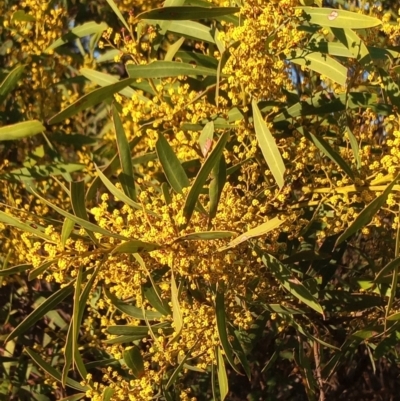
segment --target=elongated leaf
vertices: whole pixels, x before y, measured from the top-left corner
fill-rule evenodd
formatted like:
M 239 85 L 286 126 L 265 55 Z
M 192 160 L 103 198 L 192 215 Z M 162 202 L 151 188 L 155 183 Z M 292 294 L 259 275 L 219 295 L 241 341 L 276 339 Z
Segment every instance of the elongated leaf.
M 304 66 L 320 74 L 325 76 L 331 80 L 343 86 L 346 84 L 347 78 L 347 68 L 334 59 L 328 55 L 317 52 L 311 52 L 302 50 L 298 50 L 291 53 L 294 53 L 289 60 L 297 65 Z
M 136 65 L 128 64 L 126 68 L 130 78 L 146 78 L 150 79 L 157 78 L 176 77 L 181 76 L 217 76 L 217 70 L 201 66 L 172 61 L 154 61 L 145 65 Z
M 346 131 L 349 138 L 350 144 L 353 152 L 354 158 L 356 162 L 357 169 L 360 170 L 361 166 L 361 160 L 360 155 L 358 142 L 355 136 L 349 127 L 346 127 Z
M 208 7 L 186 6 L 182 6 L 178 7 L 166 7 L 150 10 L 142 13 L 138 15 L 137 19 L 160 20 L 189 20 L 210 19 L 239 12 L 240 9 L 237 7 Z
M 155 286 L 155 282 L 154 284 L 153 282 L 151 286 L 142 286 L 142 290 L 145 297 L 149 302 L 151 306 L 164 316 L 172 315 L 172 312 L 168 303 L 167 300 L 161 298 Z
M 144 242 L 139 240 L 131 240 L 122 243 L 114 248 L 112 252 L 112 254 L 117 253 L 131 253 L 150 252 L 156 249 L 160 248 L 160 245 L 153 243 Z
M 204 127 L 200 135 L 199 140 L 199 145 L 202 153 L 204 157 L 206 157 L 210 151 L 212 147 L 213 143 L 214 128 L 214 124 L 213 121 L 209 121 Z
M 54 368 L 48 363 L 43 360 L 37 353 L 28 347 L 26 347 L 25 350 L 33 361 L 42 369 L 46 372 L 57 381 L 61 381 L 61 373 Z M 89 386 L 83 386 L 79 383 L 73 379 L 67 378 L 66 383 L 67 386 L 75 389 L 82 392 L 89 390 Z
M 144 373 L 144 366 L 143 357 L 141 354 L 140 349 L 136 346 L 131 347 L 133 348 L 127 349 L 125 350 L 123 354 L 123 358 L 126 364 L 130 369 L 135 377 L 137 378 L 141 378 Z
M 189 356 L 190 356 L 191 352 L 197 344 L 197 342 L 195 342 L 195 344 L 193 346 L 186 354 L 179 363 L 179 364 L 171 375 L 165 387 L 166 390 L 177 381 L 179 373 L 181 372 L 181 370 L 187 366 L 189 366 L 185 363 Z
M 5 341 L 6 342 L 10 341 L 15 338 L 22 334 L 29 329 L 48 312 L 56 308 L 57 305 L 73 292 L 72 282 L 60 290 L 59 290 L 54 293 L 41 304 L 24 319 L 8 336 Z
M 252 101 L 254 125 L 257 140 L 267 164 L 279 187 L 282 188 L 284 185 L 284 180 L 285 166 L 282 157 L 276 144 L 275 140 L 263 118 L 255 100 Z
M 75 182 L 71 182 L 70 185 L 71 202 L 72 208 L 76 216 L 84 220 L 89 221 L 89 220 L 85 205 L 85 185 L 84 181 L 79 181 Z M 98 241 L 97 239 L 91 230 L 85 230 L 94 243 L 97 245 Z M 73 223 L 69 223 L 70 227 Z
M 274 217 L 266 222 L 242 234 L 229 243 L 226 247 L 219 249 L 219 252 L 236 246 L 243 242 L 252 238 L 267 234 L 269 232 L 277 228 L 282 224 L 283 224 L 285 220 L 280 220 L 278 217 Z
M 19 229 L 22 231 L 30 233 L 35 235 L 40 238 L 50 241 L 51 241 L 51 237 L 48 235 L 44 233 L 44 229 L 41 230 L 37 225 L 24 223 L 13 217 L 4 212 L 0 211 L 0 222 L 4 223 L 5 224 Z
M 156 143 L 156 150 L 158 157 L 163 169 L 165 175 L 170 185 L 174 191 L 178 193 L 182 193 L 183 188 L 190 186 L 190 182 L 179 160 L 165 137 L 160 133 L 158 139 Z
M 227 172 L 225 159 L 223 153 L 219 161 L 214 167 L 212 171 L 212 178 L 209 189 L 210 206 L 209 209 L 209 229 L 212 225 L 212 219 L 217 215 L 218 206 L 222 193 L 224 187 L 226 182 Z
M 88 230 L 99 233 L 108 237 L 116 238 L 124 241 L 128 240 L 127 238 L 118 234 L 114 234 L 92 223 L 69 213 L 48 201 L 37 193 L 37 192 L 30 187 L 31 192 L 43 202 L 52 208 L 56 211 L 61 215 L 68 218 L 77 224 Z
M 84 77 L 102 87 L 105 87 L 119 82 L 118 77 L 107 74 L 106 73 L 87 68 L 80 68 L 80 72 Z M 136 94 L 140 100 L 147 102 L 149 101 L 149 99 L 137 93 L 136 91 L 129 87 L 125 87 L 125 88 L 119 91 L 120 94 L 130 99 Z
M 229 388 L 228 379 L 226 371 L 225 364 L 220 347 L 216 347 L 217 357 L 217 372 L 218 382 L 220 393 L 221 401 L 224 401 L 229 392 Z
M 71 220 L 69 218 L 65 218 L 64 221 L 62 228 L 61 237 L 61 242 L 64 248 L 66 244 L 66 242 L 70 236 L 71 232 L 72 233 L 75 223 Z
M 0 178 L 12 181 L 27 181 L 40 180 L 46 177 L 64 175 L 74 172 L 83 170 L 86 166 L 84 164 L 72 163 L 54 163 L 50 164 L 40 164 L 30 167 L 24 167 L 19 169 L 15 169 L 11 171 L 4 174 L 0 174 Z
M 354 180 L 355 178 L 354 174 L 350 167 L 337 152 L 335 152 L 329 144 L 323 137 L 314 135 L 301 127 L 300 130 L 306 138 L 313 142 L 318 149 L 324 154 L 341 168 L 350 178 Z
M 153 311 L 148 310 L 139 308 L 133 305 L 129 305 L 129 304 L 119 299 L 106 289 L 105 290 L 105 294 L 110 300 L 113 305 L 122 312 L 129 316 L 133 317 L 137 319 L 144 320 L 144 316 L 146 316 L 148 320 L 160 319 L 164 315 L 159 312 Z
M 206 231 L 204 232 L 197 232 L 186 234 L 176 239 L 175 242 L 187 240 L 212 240 L 229 238 L 237 234 L 235 232 L 227 231 Z
M 5 269 L 0 269 L 0 277 L 6 277 L 10 275 L 18 274 L 24 272 L 32 267 L 32 265 L 28 264 L 23 264 L 15 266 Z
M 213 69 L 217 69 L 218 67 L 218 60 L 217 60 L 213 57 L 199 53 L 197 53 L 189 51 L 178 51 L 176 54 L 176 59 L 185 63 L 187 63 L 199 65 L 209 68 Z
M 383 23 L 377 18 L 357 13 L 344 10 L 325 8 L 301 7 L 295 7 L 303 10 L 306 15 L 306 19 L 309 23 L 319 25 L 325 27 L 341 28 L 362 29 L 375 27 L 380 25 Z
M 216 294 L 215 301 L 215 306 L 216 318 L 218 333 L 221 345 L 227 359 L 232 368 L 238 373 L 240 374 L 240 372 L 235 364 L 231 345 L 229 342 L 227 332 L 227 326 L 225 309 L 224 298 L 224 294 L 222 291 L 218 290 Z
M 115 389 L 108 387 L 103 391 L 102 397 L 102 401 L 111 401 L 113 394 L 114 396 L 115 390 Z
M 335 36 L 351 53 L 351 57 L 353 57 L 360 61 L 364 66 L 372 60 L 368 49 L 364 43 L 357 34 L 357 33 L 350 29 L 335 28 L 331 28 L 332 32 Z
M 214 167 L 219 161 L 221 157 L 226 144 L 229 138 L 229 132 L 225 132 L 219 139 L 215 147 L 210 154 L 202 166 L 196 177 L 194 182 L 187 196 L 183 210 L 183 214 L 186 220 L 186 225 L 188 224 L 195 208 L 198 198 L 207 179 L 209 175 Z
M 127 336 L 140 335 L 141 337 L 142 338 L 147 336 L 150 329 L 146 326 L 132 326 L 122 325 L 118 325 L 116 326 L 110 326 L 106 329 L 109 334 L 116 335 L 122 335 Z M 165 328 L 169 326 L 169 323 L 160 323 L 155 325 L 151 326 L 153 331 L 156 332 L 160 329 L 161 329 Z
M 56 263 L 56 260 L 51 260 L 43 263 L 39 266 L 33 270 L 29 272 L 28 279 L 30 281 L 34 280 L 35 279 L 39 276 L 43 274 L 49 267 L 55 263 Z
M 292 294 L 299 300 L 307 305 L 319 313 L 324 314 L 323 310 L 321 306 L 317 300 L 299 280 L 291 275 L 290 270 L 283 265 L 279 260 L 272 256 L 268 254 L 264 254 L 262 257 L 263 262 L 271 271 L 276 278 L 284 288 Z
M 236 355 L 240 362 L 249 380 L 251 379 L 251 369 L 248 360 L 241 344 L 239 340 L 239 331 L 235 331 L 233 327 L 232 326 L 228 326 L 228 330 L 230 337 L 232 340 L 232 348 L 235 355 Z
M 183 327 L 183 322 L 182 313 L 180 308 L 178 287 L 177 287 L 174 275 L 172 271 L 171 276 L 171 298 L 173 318 L 174 324 L 175 333 L 174 339 L 177 339 L 179 337 Z
M 7 126 L 0 127 L 0 141 L 15 140 L 21 139 L 35 135 L 36 135 L 46 130 L 42 123 L 36 120 L 26 121 L 10 125 L 5 125 Z
M 354 222 L 343 232 L 337 240 L 335 244 L 335 248 L 341 243 L 361 229 L 367 225 L 371 221 L 374 216 L 385 203 L 389 195 L 398 180 L 399 176 L 398 174 L 391 184 L 389 184 L 382 194 L 369 203 L 356 218 Z
M 384 69 L 382 68 L 378 68 L 379 72 L 383 82 L 384 88 L 390 100 L 391 104 L 397 107 L 398 108 L 400 108 L 400 89 L 398 85 L 396 83 L 391 77 L 389 73 Z
M 167 31 L 178 34 L 187 38 L 193 39 L 210 43 L 215 43 L 210 27 L 197 22 L 191 21 L 190 20 L 184 21 L 174 21 L 152 20 L 146 21 L 151 25 L 157 25 L 161 26 L 164 24 L 166 24 L 164 35 Z M 163 32 L 161 30 L 160 34 Z
M 382 268 L 376 276 L 374 280 L 375 283 L 379 283 L 383 277 L 387 274 L 392 273 L 392 271 L 400 266 L 400 257 L 398 257 L 391 261 Z M 1 276 L 1 272 L 0 270 L 0 274 Z
M 134 209 L 139 210 L 143 210 L 143 206 L 140 204 L 134 201 L 126 195 L 113 184 L 112 183 L 101 171 L 96 165 L 95 167 L 97 172 L 100 179 L 109 191 L 119 200 L 123 202 L 128 205 Z M 157 216 L 157 214 L 153 212 L 146 210 L 145 210 L 147 214 L 158 217 Z
M 80 112 L 84 110 L 94 106 L 106 100 L 122 90 L 135 81 L 129 78 L 117 82 L 113 84 L 97 89 L 83 96 L 76 101 L 72 104 L 52 117 L 48 120 L 48 124 L 55 124 L 61 122 L 66 119 L 71 117 Z
M 23 73 L 25 69 L 25 65 L 19 65 L 13 69 L 6 77 L 0 85 L 0 104 L 2 104 L 6 98 L 9 93 L 15 88 Z
M 106 0 L 109 5 L 112 9 L 115 14 L 118 18 L 123 24 L 128 31 L 128 32 L 130 31 L 130 27 L 129 26 L 119 9 L 114 0 Z
M 120 164 L 122 169 L 122 174 L 120 179 L 125 195 L 129 196 L 133 201 L 136 201 L 136 193 L 130 149 L 128 140 L 125 134 L 121 119 L 118 112 L 114 104 L 112 107 L 113 118 L 116 135 L 118 152 L 120 160 Z
M 58 39 L 49 46 L 44 52 L 55 49 L 60 46 L 64 44 L 77 38 L 82 38 L 94 34 L 100 33 L 104 31 L 108 28 L 107 24 L 103 22 L 98 24 L 93 21 L 91 21 L 75 27 L 70 30 L 67 34 L 63 35 L 63 37 Z
M 168 50 L 166 54 L 165 53 L 164 61 L 173 61 L 173 60 L 183 43 L 184 43 L 185 39 L 184 37 L 181 37 L 174 43 L 168 47 Z

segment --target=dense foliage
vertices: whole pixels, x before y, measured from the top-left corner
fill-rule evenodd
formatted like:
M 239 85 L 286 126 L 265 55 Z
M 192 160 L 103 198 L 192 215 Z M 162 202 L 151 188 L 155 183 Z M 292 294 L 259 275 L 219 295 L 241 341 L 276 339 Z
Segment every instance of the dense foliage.
M 395 393 L 389 378 L 397 374 L 399 325 L 398 278 L 400 242 L 399 207 L 400 139 L 399 46 L 400 23 L 395 3 L 385 9 L 376 3 L 322 5 L 304 0 L 239 0 L 234 4 L 196 0 L 167 0 L 163 5 L 152 1 L 7 1 L 0 1 L 0 278 L 2 286 L 0 296 L 0 400 L 187 400 L 228 399 L 232 400 L 337 399 L 369 369 L 375 382 L 356 390 L 388 397 Z

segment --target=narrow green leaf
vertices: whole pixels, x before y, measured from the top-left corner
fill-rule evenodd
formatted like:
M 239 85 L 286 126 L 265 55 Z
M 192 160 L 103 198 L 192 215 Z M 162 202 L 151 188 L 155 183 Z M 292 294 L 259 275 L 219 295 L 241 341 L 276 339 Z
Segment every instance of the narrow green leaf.
M 112 110 L 114 125 L 116 136 L 118 152 L 120 160 L 120 164 L 122 169 L 122 177 L 121 184 L 123 188 L 124 193 L 128 196 L 134 201 L 136 201 L 136 192 L 133 171 L 132 159 L 128 140 L 125 133 L 122 122 L 116 107 L 113 104 Z
M 108 237 L 116 238 L 125 241 L 129 239 L 118 234 L 115 234 L 79 217 L 73 215 L 67 212 L 55 205 L 48 201 L 31 188 L 30 187 L 31 192 L 38 198 L 47 205 L 51 207 L 61 215 L 68 218 L 77 224 L 88 230 L 99 233 Z
M 112 250 L 112 254 L 119 253 L 131 253 L 150 252 L 156 249 L 160 249 L 160 245 L 153 243 L 144 242 L 139 240 L 131 240 L 124 242 L 117 246 Z
M 120 11 L 114 0 L 106 0 L 109 5 L 117 17 L 123 24 L 128 31 L 129 32 L 130 32 L 130 28 L 127 22 Z
M 228 340 L 227 329 L 226 317 L 224 301 L 224 294 L 222 291 L 218 290 L 216 294 L 215 300 L 215 304 L 216 320 L 218 332 L 220 343 L 227 359 L 232 368 L 238 373 L 241 374 L 234 362 L 233 352 L 232 351 L 232 347 Z
M 84 181 L 74 181 L 70 183 L 70 189 L 71 203 L 74 214 L 78 217 L 84 220 L 89 221 L 88 215 L 86 210 L 85 201 L 85 185 Z M 97 239 L 91 230 L 85 230 L 89 236 L 95 244 L 99 244 Z M 68 224 L 71 225 L 71 223 Z
M 113 84 L 119 82 L 118 77 L 111 75 L 102 72 L 87 68 L 81 68 L 80 73 L 86 78 L 92 82 L 102 87 L 106 87 Z M 140 100 L 147 102 L 150 100 L 144 96 L 140 95 L 134 90 L 130 87 L 126 87 L 119 91 L 120 94 L 130 99 L 136 94 Z
M 292 51 L 292 55 L 288 60 L 298 65 L 306 67 L 320 74 L 325 76 L 331 80 L 343 86 L 345 86 L 347 79 L 347 68 L 334 59 L 328 55 L 317 52 L 312 52 L 305 50 L 298 50 Z
M 184 21 L 176 21 L 168 20 L 170 21 L 156 20 L 149 20 L 146 21 L 149 25 L 160 26 L 167 23 L 168 29 L 164 30 L 172 33 L 178 34 L 187 38 L 202 41 L 209 43 L 216 43 L 211 33 L 211 29 L 209 26 L 193 21 L 188 20 Z
M 394 81 L 390 75 L 385 69 L 381 68 L 378 69 L 380 76 L 381 76 L 385 91 L 387 94 L 390 100 L 391 104 L 397 107 L 398 108 L 400 108 L 400 89 L 396 82 Z
M 73 362 L 73 347 L 72 343 L 73 339 L 73 326 L 72 322 L 71 322 L 68 329 L 66 341 L 63 354 L 64 354 L 64 362 L 62 370 L 61 381 L 62 386 L 65 387 L 66 381 L 67 380 L 69 371 Z
M 218 381 L 220 393 L 221 401 L 224 401 L 229 392 L 229 388 L 228 379 L 226 371 L 225 364 L 220 347 L 216 347 L 217 357 L 217 371 Z
M 46 130 L 42 123 L 36 120 L 26 121 L 10 125 L 5 125 L 7 126 L 0 127 L 0 141 L 15 140 L 21 139 L 35 135 L 36 135 Z
M 204 127 L 200 135 L 199 139 L 199 143 L 200 149 L 203 155 L 203 157 L 206 157 L 212 148 L 213 143 L 214 127 L 214 122 L 210 120 Z
M 153 284 L 149 286 L 142 286 L 142 289 L 144 297 L 148 300 L 151 306 L 164 316 L 168 316 L 173 314 L 168 303 L 167 300 L 161 298 L 158 292 L 158 290 L 156 290 L 154 286 L 156 284 Z
M 22 264 L 20 265 L 15 266 L 5 269 L 1 269 L 0 272 L 0 277 L 6 277 L 10 275 L 19 274 L 26 271 L 32 267 L 32 265 L 28 264 Z
M 71 29 L 68 33 L 64 35 L 51 44 L 44 52 L 48 52 L 61 46 L 70 41 L 72 41 L 78 38 L 82 38 L 90 35 L 105 31 L 109 26 L 104 22 L 99 23 L 99 24 L 94 21 L 91 21 L 75 27 Z
M 400 257 L 398 257 L 396 258 L 385 265 L 379 272 L 376 276 L 374 280 L 375 283 L 379 283 L 383 277 L 384 276 L 400 266 Z M 1 271 L 0 273 L 1 275 Z
M 171 298 L 173 318 L 175 333 L 174 339 L 175 337 L 175 339 L 179 337 L 183 327 L 183 322 L 182 313 L 180 309 L 179 298 L 179 292 L 176 283 L 174 274 L 171 271 Z
M 114 394 L 115 393 L 115 389 L 108 387 L 103 391 L 102 397 L 102 401 L 111 401 Z
M 236 7 L 209 7 L 187 6 L 182 6 L 178 7 L 164 7 L 143 12 L 136 17 L 140 20 L 146 19 L 151 20 L 188 20 L 211 19 L 222 16 L 232 14 L 239 12 L 240 8 Z
M 33 234 L 39 238 L 40 238 L 44 239 L 48 241 L 52 241 L 50 236 L 44 233 L 44 229 L 42 229 L 43 231 L 37 226 L 33 224 L 27 224 L 20 221 L 4 212 L 0 211 L 0 222 L 4 223 L 5 224 L 19 229 L 22 231 L 27 232 Z
M 298 279 L 292 276 L 290 270 L 283 265 L 279 260 L 272 256 L 268 254 L 264 254 L 262 257 L 263 262 L 271 271 L 276 278 L 284 288 L 292 294 L 299 300 L 307 305 L 319 313 L 324 315 L 324 311 L 318 301 Z
M 123 202 L 128 205 L 134 209 L 139 210 L 143 210 L 143 206 L 140 204 L 134 201 L 126 195 L 113 184 L 112 183 L 101 171 L 96 165 L 95 167 L 97 172 L 100 179 L 109 191 L 119 200 Z M 157 217 L 157 214 L 153 212 L 146 210 L 145 211 L 146 213 L 153 216 Z
M 219 161 L 221 157 L 226 144 L 229 138 L 229 132 L 225 132 L 219 139 L 215 147 L 209 155 L 205 161 L 197 175 L 193 184 L 188 193 L 183 210 L 183 214 L 186 220 L 186 225 L 188 224 L 195 208 L 198 198 L 209 175 L 214 167 Z
M 146 326 L 137 326 L 119 325 L 111 326 L 107 327 L 107 333 L 114 335 L 120 335 L 129 336 L 140 335 L 142 338 L 147 336 L 149 332 L 149 328 Z M 151 326 L 154 332 L 156 332 L 160 329 L 167 328 L 169 325 L 169 323 L 161 323 Z
M 173 60 L 183 43 L 184 43 L 185 39 L 184 37 L 180 37 L 176 42 L 169 46 L 166 55 L 165 53 L 164 61 L 173 61 Z
M 25 167 L 13 170 L 4 174 L 0 174 L 0 178 L 12 181 L 26 181 L 41 180 L 46 177 L 62 175 L 66 176 L 66 174 L 82 170 L 86 168 L 85 164 L 71 163 L 54 163 L 49 164 L 41 164 L 35 165 L 31 167 Z
M 22 334 L 29 329 L 48 312 L 56 308 L 56 306 L 68 296 L 72 293 L 73 289 L 72 282 L 68 284 L 68 285 L 54 293 L 42 303 L 23 320 L 7 337 L 5 341 L 6 342 L 10 341 Z
M 377 197 L 366 206 L 356 218 L 354 222 L 340 235 L 335 244 L 335 248 L 341 243 L 361 229 L 367 225 L 371 221 L 374 216 L 385 203 L 389 195 L 398 180 L 399 176 L 398 174 L 391 184 L 388 185 L 381 195 Z
M 196 53 L 191 51 L 178 51 L 176 54 L 176 59 L 185 63 L 190 64 L 194 64 L 213 69 L 217 69 L 218 67 L 218 60 L 217 60 L 213 57 L 200 53 Z
M 71 117 L 80 112 L 84 110 L 94 106 L 106 100 L 122 90 L 135 81 L 130 78 L 128 78 L 107 86 L 99 88 L 83 96 L 73 103 L 49 119 L 48 122 L 49 125 L 59 123 L 66 119 Z
M 176 239 L 174 242 L 182 241 L 201 240 L 212 240 L 229 238 L 235 235 L 236 235 L 236 233 L 231 231 L 206 231 L 204 232 L 197 232 L 186 234 Z
M 43 360 L 37 353 L 28 347 L 26 347 L 25 350 L 33 361 L 42 369 L 52 377 L 56 380 L 60 382 L 61 380 L 61 373 L 54 368 L 48 363 Z M 83 386 L 79 383 L 73 379 L 67 378 L 66 383 L 67 386 L 79 391 L 84 392 L 89 391 L 89 386 Z
M 371 56 L 368 49 L 365 44 L 356 33 L 351 29 L 335 28 L 331 28 L 332 32 L 339 41 L 351 52 L 351 56 L 357 59 L 361 64 L 366 65 L 372 61 Z
M 156 145 L 156 150 L 158 157 L 163 169 L 165 175 L 170 185 L 174 191 L 178 193 L 182 193 L 183 188 L 190 186 L 190 182 L 179 160 L 165 137 L 160 133 L 157 140 Z
M 212 219 L 216 216 L 221 195 L 226 182 L 227 172 L 225 159 L 223 153 L 219 161 L 214 167 L 212 171 L 212 179 L 210 183 L 209 190 L 210 205 L 209 210 L 209 229 L 212 224 Z
M 105 290 L 105 294 L 110 300 L 113 305 L 122 312 L 127 315 L 136 318 L 134 319 L 144 320 L 144 316 L 146 316 L 148 320 L 160 319 L 164 315 L 159 312 L 139 308 L 133 305 L 129 305 L 129 304 L 119 299 L 106 289 Z
M 347 134 L 349 138 L 350 144 L 353 152 L 354 158 L 356 162 L 356 166 L 359 171 L 361 167 L 361 160 L 360 156 L 359 147 L 357 140 L 355 136 L 349 127 L 347 125 L 346 130 Z
M 223 251 L 230 248 L 234 247 L 249 239 L 263 235 L 264 235 L 273 230 L 277 228 L 284 223 L 285 220 L 281 220 L 277 217 L 274 217 L 266 222 L 242 234 L 229 243 L 226 247 L 219 249 L 219 251 Z
M 192 350 L 197 346 L 198 342 L 197 340 L 194 345 L 192 347 L 181 360 L 176 368 L 169 378 L 169 379 L 165 387 L 166 390 L 177 381 L 179 373 L 180 373 L 183 368 L 188 369 L 189 369 L 188 365 L 185 363 L 191 354 Z M 178 357 L 179 359 L 179 354 Z
M 302 127 L 300 127 L 299 131 L 302 132 L 305 137 L 309 140 L 314 143 L 317 148 L 330 159 L 335 163 L 353 180 L 355 179 L 354 174 L 350 167 L 337 152 L 335 152 L 327 141 L 323 137 L 315 135 L 308 131 Z
M 75 224 L 72 220 L 66 217 L 63 224 L 61 234 L 61 242 L 63 246 L 64 248 L 66 244 L 66 242 L 72 232 Z
M 240 362 L 249 380 L 251 380 L 251 369 L 246 355 L 241 343 L 240 344 L 239 336 L 239 332 L 235 330 L 232 326 L 228 325 L 228 331 L 232 340 L 232 348 L 235 355 L 236 355 Z
M 304 12 L 308 23 L 319 25 L 325 27 L 341 28 L 362 29 L 379 26 L 383 23 L 377 18 L 357 13 L 344 10 L 325 8 L 301 7 L 295 7 L 298 9 L 302 9 Z
M 56 260 L 52 260 L 42 263 L 40 266 L 29 272 L 28 279 L 30 281 L 34 280 L 35 279 L 39 276 L 43 274 L 50 266 L 56 263 Z
M 24 65 L 19 65 L 13 69 L 6 77 L 0 85 L 0 104 L 2 104 L 6 98 L 9 93 L 15 88 L 23 73 L 26 66 Z
M 253 100 L 252 103 L 254 123 L 254 126 L 258 143 L 260 147 L 266 162 L 279 187 L 282 188 L 284 185 L 284 180 L 285 166 L 282 157 L 276 144 L 275 140 L 263 118 L 255 100 Z
M 143 357 L 141 353 L 139 348 L 136 346 L 131 347 L 133 348 L 125 349 L 125 350 L 123 354 L 123 358 L 126 364 L 132 372 L 135 377 L 139 379 L 141 378 L 144 373 L 144 366 Z
M 86 397 L 86 393 L 78 393 L 80 394 L 76 394 L 65 397 L 60 399 L 59 401 L 78 401 L 85 397 Z
M 400 320 L 400 312 L 396 312 L 398 313 L 395 313 L 387 317 L 386 320 L 392 321 L 396 321 Z
M 128 64 L 126 68 L 129 75 L 130 79 L 145 78 L 149 79 L 160 78 L 184 76 L 217 76 L 217 70 L 205 67 L 173 61 L 154 61 L 145 65 L 138 65 Z

